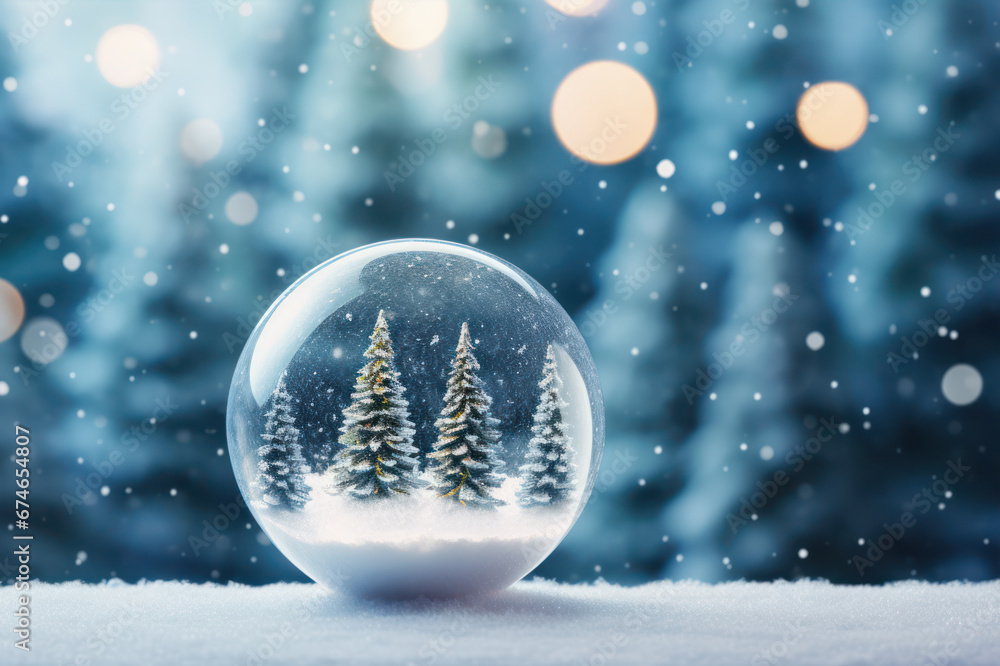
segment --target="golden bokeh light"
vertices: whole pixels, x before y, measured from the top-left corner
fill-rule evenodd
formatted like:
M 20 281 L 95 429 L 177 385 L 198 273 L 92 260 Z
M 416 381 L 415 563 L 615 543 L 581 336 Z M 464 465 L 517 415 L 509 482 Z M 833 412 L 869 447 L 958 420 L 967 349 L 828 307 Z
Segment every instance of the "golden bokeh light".
M 545 0 L 549 5 L 564 14 L 570 16 L 586 16 L 595 14 L 607 5 L 609 0 Z
M 796 116 L 800 129 L 807 140 L 819 148 L 834 151 L 846 149 L 858 141 L 866 131 L 869 121 L 869 109 L 866 99 L 856 88 L 849 84 L 835 81 L 828 81 L 812 85 L 802 96 L 797 105 Z
M 657 104 L 652 88 L 643 76 L 627 65 L 613 61 L 595 61 L 575 69 L 559 85 L 552 102 L 552 121 L 557 135 L 567 150 L 581 159 L 597 164 L 615 164 L 631 158 L 643 149 L 652 137 L 657 122 Z
M 95 56 L 99 71 L 108 82 L 117 87 L 128 88 L 142 84 L 154 74 L 160 65 L 160 49 L 156 39 L 150 31 L 140 25 L 120 25 L 110 29 L 103 34 L 98 43 Z
M 447 0 L 373 0 L 370 12 L 373 28 L 389 45 L 401 50 L 415 50 L 423 48 L 435 41 L 443 32 L 448 21 L 449 9 Z
M 24 320 L 25 306 L 21 295 L 14 285 L 0 278 L 0 343 L 12 337 L 19 329 Z

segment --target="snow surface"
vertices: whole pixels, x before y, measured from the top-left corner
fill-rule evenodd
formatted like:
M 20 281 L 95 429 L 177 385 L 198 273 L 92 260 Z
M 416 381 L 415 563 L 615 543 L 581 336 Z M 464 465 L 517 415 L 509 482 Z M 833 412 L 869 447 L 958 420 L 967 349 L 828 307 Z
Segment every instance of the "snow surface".
M 532 541 L 542 537 L 554 542 L 568 531 L 580 510 L 581 489 L 575 489 L 570 499 L 558 508 L 525 509 L 517 503 L 517 493 L 520 483 L 519 477 L 505 477 L 493 495 L 505 503 L 492 510 L 480 511 L 442 501 L 432 489 L 422 488 L 407 495 L 380 502 L 359 502 L 340 494 L 332 494 L 323 491 L 333 480 L 327 475 L 308 474 L 304 477 L 313 489 L 310 500 L 300 512 L 262 512 L 264 519 L 295 538 L 306 542 L 362 545 L 377 543 L 422 545 L 430 541 L 493 540 L 502 538 L 521 541 Z
M 429 488 L 384 501 L 367 503 L 322 491 L 331 481 L 319 475 L 307 475 L 307 481 L 313 489 L 312 498 L 300 512 L 258 510 L 254 512 L 268 536 L 291 561 L 313 579 L 333 589 L 341 587 L 363 595 L 416 597 L 422 594 L 442 596 L 488 592 L 504 589 L 530 572 L 556 548 L 581 510 L 579 489 L 562 506 L 525 508 L 517 504 L 518 477 L 507 477 L 494 494 L 506 504 L 486 511 L 441 501 Z
M 265 587 L 198 585 L 175 582 L 84 584 L 32 584 L 32 653 L 14 649 L 11 629 L 4 629 L 0 664 L 156 665 L 161 664 L 395 664 L 571 664 L 604 665 L 629 664 L 762 665 L 866 664 L 920 666 L 927 664 L 1000 665 L 1000 582 L 938 585 L 907 581 L 882 587 L 841 587 L 822 582 L 705 584 L 662 582 L 627 588 L 607 584 L 571 585 L 535 580 L 490 597 L 458 601 L 372 602 L 326 592 L 318 585 L 278 584 Z M 0 614 L 11 622 L 15 596 L 12 586 L 0 588 Z

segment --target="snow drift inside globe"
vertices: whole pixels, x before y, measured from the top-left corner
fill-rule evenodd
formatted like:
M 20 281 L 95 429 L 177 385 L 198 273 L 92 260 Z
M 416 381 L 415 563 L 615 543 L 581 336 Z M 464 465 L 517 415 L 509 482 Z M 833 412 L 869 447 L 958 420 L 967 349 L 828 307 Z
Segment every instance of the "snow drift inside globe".
M 550 294 L 530 277 L 502 260 L 469 247 L 437 241 L 407 240 L 370 245 L 326 261 L 289 288 L 260 319 L 240 359 L 230 392 L 226 423 L 235 476 L 246 502 L 274 544 L 305 573 L 322 584 L 360 594 L 391 597 L 450 596 L 503 589 L 532 570 L 557 546 L 579 515 L 593 486 L 604 442 L 603 404 L 594 364 L 577 327 Z

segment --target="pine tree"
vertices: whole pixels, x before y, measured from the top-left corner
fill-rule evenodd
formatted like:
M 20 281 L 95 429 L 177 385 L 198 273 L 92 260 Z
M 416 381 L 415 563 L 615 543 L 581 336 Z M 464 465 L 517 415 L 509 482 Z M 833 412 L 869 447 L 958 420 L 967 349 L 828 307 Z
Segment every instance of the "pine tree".
M 542 391 L 534 416 L 533 432 L 525 462 L 520 469 L 523 479 L 518 495 L 519 504 L 526 507 L 555 505 L 567 499 L 577 483 L 576 473 L 577 469 L 571 444 L 572 440 L 568 434 L 569 424 L 564 421 L 563 410 L 568 406 L 562 397 L 563 380 L 558 373 L 553 345 L 548 345 L 543 370 L 543 379 L 538 383 Z
M 339 442 L 345 446 L 337 455 L 331 470 L 334 478 L 331 489 L 340 490 L 357 499 L 379 499 L 407 493 L 418 485 L 415 469 L 417 448 L 413 446 L 414 424 L 409 420 L 408 401 L 401 397 L 405 390 L 398 378 L 400 373 L 395 370 L 394 355 L 384 311 L 380 311 L 371 339 L 371 344 L 363 355 L 370 361 L 359 370 L 351 405 L 344 410 Z
M 286 386 L 287 370 L 281 377 L 271 397 L 271 407 L 267 414 L 265 430 L 261 435 L 265 442 L 258 449 L 258 472 L 255 484 L 262 492 L 262 499 L 269 506 L 296 510 L 302 508 L 309 498 L 310 489 L 303 476 L 310 471 L 303 456 L 293 410 L 293 399 Z
M 438 495 L 469 506 L 492 507 L 504 502 L 492 496 L 491 490 L 499 486 L 504 478 L 498 473 L 505 463 L 497 455 L 501 438 L 495 426 L 500 422 L 491 416 L 490 409 L 493 400 L 485 391 L 482 380 L 475 374 L 481 367 L 473 354 L 473 347 L 467 323 L 463 323 L 444 398 L 445 406 L 435 424 L 440 433 L 432 452 L 428 453 L 428 469 L 433 488 Z

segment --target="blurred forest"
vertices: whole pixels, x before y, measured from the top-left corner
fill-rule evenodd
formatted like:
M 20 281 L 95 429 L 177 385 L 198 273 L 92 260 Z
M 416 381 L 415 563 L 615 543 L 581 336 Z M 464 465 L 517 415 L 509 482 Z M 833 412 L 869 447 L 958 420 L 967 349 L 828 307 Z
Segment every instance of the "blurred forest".
M 6 43 L 0 50 L 0 275 L 24 298 L 24 324 L 0 346 L 0 415 L 32 429 L 32 502 L 38 575 L 46 580 L 171 579 L 264 582 L 305 579 L 267 540 L 245 509 L 221 532 L 206 528 L 225 506 L 240 501 L 225 442 L 225 405 L 234 366 L 255 321 L 286 287 L 319 262 L 366 243 L 409 236 L 473 244 L 518 266 L 547 287 L 581 327 L 600 371 L 607 409 L 607 446 L 594 494 L 573 531 L 535 574 L 567 581 L 603 579 L 629 584 L 664 577 L 718 580 L 820 577 L 849 584 L 905 579 L 976 580 L 1000 577 L 1000 450 L 995 429 L 1000 400 L 998 241 L 1000 237 L 1000 3 L 879 0 L 612 0 L 595 16 L 566 16 L 541 0 L 476 4 L 452 2 L 444 34 L 425 49 L 405 52 L 366 32 L 368 3 L 302 2 L 9 2 L 0 7 Z M 554 92 L 568 72 L 594 59 L 623 62 L 645 76 L 657 98 L 656 134 L 636 157 L 612 166 L 581 165 L 560 143 L 549 116 Z M 795 107 L 808 84 L 845 80 L 863 94 L 873 115 L 863 138 L 843 151 L 820 150 L 795 129 Z M 137 88 L 114 87 L 97 68 L 94 52 L 103 33 L 123 23 L 145 26 L 161 50 L 159 70 Z M 970 405 L 947 390 L 946 372 L 971 365 L 983 381 Z M 517 219 L 571 165 L 575 176 L 527 225 Z M 777 146 L 749 177 L 733 176 L 766 145 Z M 6 436 L 0 479 L 13 477 L 13 436 Z M 0 326 L 17 315 L 9 297 L 0 300 Z M 404 165 L 414 150 L 430 145 L 420 165 Z M 0 557 L 0 581 L 13 578 L 11 563 Z

